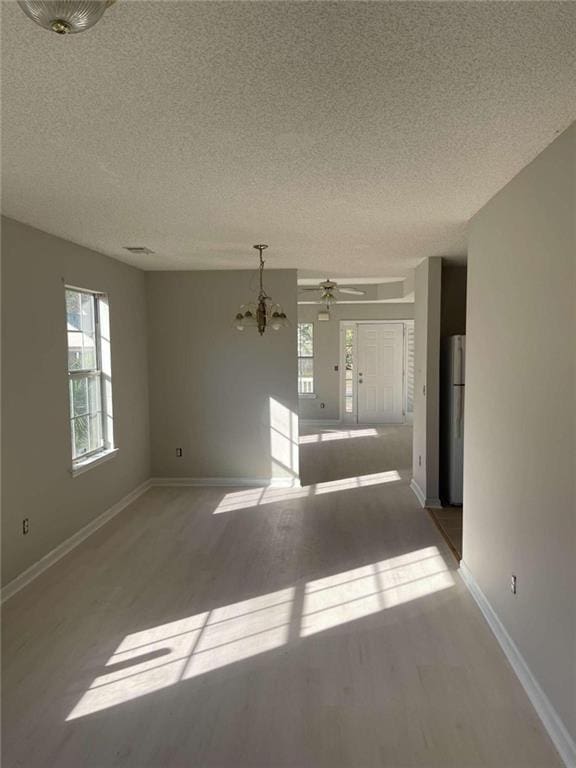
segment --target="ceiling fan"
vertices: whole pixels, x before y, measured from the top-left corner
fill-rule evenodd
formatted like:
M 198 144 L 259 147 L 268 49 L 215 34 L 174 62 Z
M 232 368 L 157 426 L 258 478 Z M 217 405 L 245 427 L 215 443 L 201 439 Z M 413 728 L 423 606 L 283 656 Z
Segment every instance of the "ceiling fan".
M 320 282 L 318 286 L 302 287 L 300 290 L 304 292 L 313 292 L 320 293 L 319 299 L 327 305 L 337 301 L 336 293 L 360 296 L 365 295 L 367 291 L 349 286 L 344 286 L 340 287 L 337 283 L 327 278 L 325 281 Z

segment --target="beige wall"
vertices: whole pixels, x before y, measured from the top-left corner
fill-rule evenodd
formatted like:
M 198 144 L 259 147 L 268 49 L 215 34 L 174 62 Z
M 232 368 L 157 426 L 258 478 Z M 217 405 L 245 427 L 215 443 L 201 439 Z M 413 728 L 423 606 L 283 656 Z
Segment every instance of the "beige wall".
M 467 356 L 464 504 L 464 561 L 572 736 L 576 739 L 576 527 L 575 360 L 576 356 L 575 219 L 576 123 L 506 186 L 473 219 L 470 232 L 468 277 Z M 518 592 L 515 597 L 508 588 L 511 574 L 518 576 Z
M 442 260 L 437 256 L 422 261 L 415 271 L 415 320 L 414 324 L 415 340 L 414 404 L 413 431 L 413 483 L 421 500 L 430 506 L 437 506 L 439 501 L 439 386 L 441 294 Z
M 142 272 L 97 253 L 10 220 L 2 218 L 2 584 L 9 581 L 107 509 L 149 477 L 149 445 L 145 278 Z M 72 479 L 71 466 L 64 283 L 109 293 L 111 317 L 114 430 L 118 454 L 112 459 Z M 22 519 L 30 519 L 30 534 L 22 536 Z
M 255 271 L 168 272 L 148 273 L 152 471 L 154 476 L 206 478 L 265 478 L 298 475 L 297 417 L 296 270 L 265 270 L 265 285 L 269 294 L 282 304 L 292 324 L 290 328 L 276 332 L 269 330 L 261 338 L 256 330 L 236 331 L 231 324 L 239 305 L 255 295 Z M 183 458 L 176 457 L 176 448 L 183 448 Z
M 359 304 L 335 304 L 330 311 L 330 321 L 317 321 L 318 312 L 323 308 L 319 305 L 298 305 L 298 322 L 313 322 L 315 338 L 314 353 L 315 389 L 316 399 L 301 398 L 299 402 L 300 418 L 307 420 L 340 420 L 340 405 L 339 372 L 333 368 L 340 363 L 340 321 L 345 320 L 359 321 L 364 320 L 408 320 L 414 317 L 414 303 Z

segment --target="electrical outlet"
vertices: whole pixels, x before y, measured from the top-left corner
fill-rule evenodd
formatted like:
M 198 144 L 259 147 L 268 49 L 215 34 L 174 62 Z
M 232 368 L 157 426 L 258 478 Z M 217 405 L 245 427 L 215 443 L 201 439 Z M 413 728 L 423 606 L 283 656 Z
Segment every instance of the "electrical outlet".
M 182 448 L 177 448 L 176 451 L 176 456 L 178 457 L 182 457 L 183 455 L 183 453 Z
M 22 531 L 23 535 L 27 535 L 29 533 L 30 529 L 30 525 L 29 518 L 24 518 L 22 521 Z
M 516 595 L 517 593 L 517 579 L 516 575 L 512 574 L 510 580 L 510 589 L 512 593 L 512 594 Z

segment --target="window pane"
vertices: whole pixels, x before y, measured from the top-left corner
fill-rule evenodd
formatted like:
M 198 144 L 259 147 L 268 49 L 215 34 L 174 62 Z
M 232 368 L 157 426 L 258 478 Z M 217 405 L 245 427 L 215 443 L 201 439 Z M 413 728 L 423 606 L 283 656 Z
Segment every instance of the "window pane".
M 347 328 L 345 334 L 345 361 L 346 371 L 353 371 L 353 353 L 354 331 L 353 329 Z
M 68 330 L 68 367 L 70 371 L 83 369 L 88 370 L 93 370 L 97 369 L 96 360 L 95 339 L 80 331 Z
M 95 324 L 95 299 L 93 295 L 67 289 L 66 295 L 68 343 L 68 364 L 69 370 L 89 369 L 96 369 L 97 365 L 96 355 Z
M 104 400 L 103 405 L 103 409 L 109 416 L 113 416 L 113 409 L 112 390 L 111 381 L 109 377 L 103 375 L 102 379 L 103 387 L 103 396 Z
M 355 328 L 346 328 L 345 333 L 345 398 L 345 412 L 351 415 L 354 411 L 354 338 Z
M 89 435 L 90 451 L 93 451 L 103 447 L 102 432 L 102 421 L 101 414 L 98 413 L 89 417 Z
M 407 383 L 407 413 L 413 413 L 414 392 L 414 330 L 413 326 L 407 325 L 406 331 L 407 337 L 407 369 L 406 373 Z
M 73 458 L 77 458 L 88 452 L 89 448 L 89 437 L 88 416 L 81 416 L 72 420 L 73 436 Z
M 82 330 L 86 333 L 90 335 L 94 333 L 95 324 L 94 319 L 94 295 L 83 293 L 80 294 L 81 298 L 82 324 Z
M 88 397 L 88 383 L 86 377 L 75 378 L 70 378 L 70 390 L 71 412 L 71 416 L 79 416 L 87 414 L 89 410 Z
M 82 365 L 82 351 L 74 348 L 70 349 L 70 332 L 69 335 L 69 340 L 68 363 L 68 370 L 72 371 L 81 369 Z
M 96 353 L 94 340 L 89 338 L 85 336 L 84 341 L 84 346 L 82 364 L 82 368 L 86 370 L 97 370 Z
M 88 378 L 88 401 L 90 413 L 95 413 L 102 410 L 101 393 L 100 381 L 98 376 L 93 376 Z
M 100 366 L 103 373 L 109 376 L 111 375 L 111 356 L 110 333 L 109 308 L 107 297 L 100 297 L 98 301 L 99 315 L 100 347 Z
M 313 323 L 298 323 L 298 357 L 313 357 Z
M 80 294 L 76 291 L 66 290 L 66 297 L 67 320 L 68 342 L 68 366 L 69 370 L 79 370 L 82 366 L 82 356 L 81 303 Z
M 67 314 L 68 330 L 72 329 L 81 330 L 81 316 L 80 295 L 77 291 L 67 290 L 66 293 L 66 304 Z
M 298 379 L 299 393 L 304 394 L 313 393 L 314 389 L 313 370 L 313 358 L 308 358 L 299 358 L 298 364 L 299 366 L 299 375 Z
M 346 379 L 345 384 L 345 409 L 346 413 L 353 413 L 353 379 Z

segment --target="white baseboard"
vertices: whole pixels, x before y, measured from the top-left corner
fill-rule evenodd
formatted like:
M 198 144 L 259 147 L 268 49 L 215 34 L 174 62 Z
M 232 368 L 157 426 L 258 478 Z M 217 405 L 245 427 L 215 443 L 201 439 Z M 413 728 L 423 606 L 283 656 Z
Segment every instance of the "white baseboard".
M 92 534 L 153 486 L 178 486 L 263 487 L 282 488 L 301 487 L 299 478 L 284 477 L 262 478 L 184 478 L 152 478 L 144 482 L 74 534 L 56 547 L 2 588 L 0 592 L 0 604 L 7 600 L 57 562 Z
M 306 427 L 321 427 L 323 426 L 327 427 L 342 426 L 342 420 L 315 419 L 313 420 L 299 419 L 299 425 Z
M 461 562 L 459 572 L 466 586 L 479 607 L 523 687 L 567 768 L 576 768 L 576 744 L 568 732 L 564 724 L 530 670 L 528 665 L 502 623 L 465 563 Z
M 426 506 L 425 501 L 425 495 L 414 478 L 410 479 L 410 487 L 416 496 L 421 506 L 424 507 Z
M 155 477 L 149 481 L 152 486 L 171 486 L 175 487 L 182 486 L 216 487 L 264 487 L 281 488 L 300 487 L 300 482 L 299 478 L 284 477 L 262 478 L 240 478 L 218 477 L 213 478 L 209 477 L 205 478 L 183 477 Z
M 57 562 L 82 542 L 150 488 L 151 482 L 147 480 L 110 507 L 100 515 L 56 547 L 2 588 L 0 595 L 0 602 L 3 603 Z
M 412 478 L 410 482 L 410 487 L 416 496 L 420 504 L 424 508 L 441 508 L 442 504 L 439 498 L 427 498 L 422 490 L 414 478 Z

